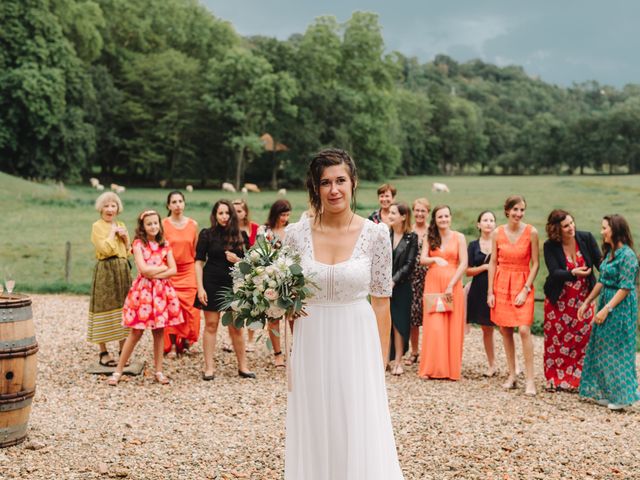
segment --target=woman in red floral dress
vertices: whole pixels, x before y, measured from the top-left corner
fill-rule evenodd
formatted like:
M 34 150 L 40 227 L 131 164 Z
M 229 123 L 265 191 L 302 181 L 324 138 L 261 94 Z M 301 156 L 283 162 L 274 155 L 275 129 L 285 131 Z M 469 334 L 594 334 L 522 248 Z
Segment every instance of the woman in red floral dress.
M 549 273 L 544 286 L 545 295 L 544 312 L 544 371 L 548 389 L 575 390 L 579 388 L 584 357 L 590 334 L 593 308 L 589 309 L 581 321 L 578 317 L 577 312 L 596 282 L 592 268 L 600 266 L 601 253 L 592 234 L 588 232 L 576 231 L 573 218 L 567 211 L 557 209 L 551 212 L 548 218 L 546 229 L 549 238 L 544 245 L 544 256 Z
M 153 210 L 146 210 L 139 216 L 135 239 L 132 246 L 138 274 L 130 289 L 123 308 L 123 326 L 130 328 L 130 333 L 126 340 L 116 369 L 108 380 L 108 384 L 114 386 L 119 382 L 126 363 L 131 355 L 133 350 L 147 328 L 152 330 L 156 382 L 167 385 L 170 381 L 163 373 L 162 368 L 164 344 L 164 328 L 180 324 L 184 321 L 178 296 L 169 278 L 177 273 L 176 263 L 168 243 L 164 238 L 159 214 Z

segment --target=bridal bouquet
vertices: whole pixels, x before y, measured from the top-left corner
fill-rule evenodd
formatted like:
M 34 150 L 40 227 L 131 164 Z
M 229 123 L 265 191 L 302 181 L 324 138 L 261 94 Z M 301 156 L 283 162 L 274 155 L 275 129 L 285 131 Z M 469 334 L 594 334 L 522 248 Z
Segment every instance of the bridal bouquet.
M 263 329 L 268 322 L 278 320 L 285 316 L 297 316 L 302 312 L 307 299 L 313 295 L 310 287 L 315 285 L 309 278 L 304 276 L 300 262 L 300 257 L 287 246 L 280 247 L 275 240 L 259 235 L 254 246 L 247 251 L 244 258 L 230 269 L 234 286 L 223 292 L 225 314 L 221 318 L 222 324 L 226 326 L 231 324 L 237 328 L 247 327 L 255 330 Z

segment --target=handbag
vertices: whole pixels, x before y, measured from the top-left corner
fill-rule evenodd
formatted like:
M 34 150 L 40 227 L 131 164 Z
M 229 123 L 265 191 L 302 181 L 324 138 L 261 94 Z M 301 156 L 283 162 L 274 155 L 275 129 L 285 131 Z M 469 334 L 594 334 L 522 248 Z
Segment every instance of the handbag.
M 425 305 L 425 309 L 426 313 L 442 313 L 451 312 L 453 308 L 453 301 L 447 301 L 444 293 L 425 293 L 424 296 Z

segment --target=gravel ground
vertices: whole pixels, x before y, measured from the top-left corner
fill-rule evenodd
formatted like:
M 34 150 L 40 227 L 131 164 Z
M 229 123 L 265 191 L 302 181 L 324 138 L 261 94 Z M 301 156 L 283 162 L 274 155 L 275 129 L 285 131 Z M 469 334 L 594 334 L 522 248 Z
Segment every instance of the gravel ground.
M 105 377 L 86 374 L 85 370 L 97 357 L 95 348 L 85 342 L 87 296 L 34 296 L 34 315 L 40 348 L 38 384 L 30 421 L 29 437 L 24 444 L 0 450 L 0 478 L 61 479 L 123 478 L 142 479 L 281 479 L 283 470 L 286 393 L 285 372 L 273 368 L 264 345 L 249 357 L 258 377 L 256 381 L 238 379 L 234 354 L 219 351 L 216 381 L 200 381 L 201 351 L 197 346 L 195 356 L 165 361 L 165 371 L 174 381 L 167 387 L 154 383 L 151 369 L 139 378 L 125 378 L 117 388 L 106 386 Z M 402 470 L 406 479 L 577 479 L 640 478 L 640 407 L 617 413 L 579 399 L 577 395 L 541 392 L 535 399 L 524 396 L 523 390 L 501 391 L 503 377 L 483 378 L 484 358 L 479 330 L 473 328 L 466 341 L 462 382 L 418 380 L 413 366 L 402 377 L 387 377 L 390 406 Z M 542 390 L 542 338 L 535 341 L 538 388 Z M 146 333 L 136 354 L 151 362 L 151 336 Z M 504 357 L 498 357 L 504 373 Z

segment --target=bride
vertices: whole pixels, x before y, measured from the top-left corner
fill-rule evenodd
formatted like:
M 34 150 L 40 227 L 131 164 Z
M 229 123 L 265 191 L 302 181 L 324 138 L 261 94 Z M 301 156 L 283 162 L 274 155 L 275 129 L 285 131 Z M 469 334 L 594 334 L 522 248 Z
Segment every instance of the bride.
M 308 315 L 296 320 L 291 361 L 291 381 L 286 420 L 285 480 L 394 480 L 403 478 L 397 457 L 385 386 L 383 355 L 387 353 L 390 326 L 389 299 L 392 289 L 392 256 L 388 227 L 376 224 L 355 214 L 351 208 L 355 204 L 356 166 L 347 152 L 337 149 L 326 149 L 315 155 L 309 166 L 307 181 L 310 202 L 316 214 L 312 219 L 307 217 L 288 227 L 285 242 L 300 254 L 305 275 L 312 275 L 319 289 L 306 308 Z

